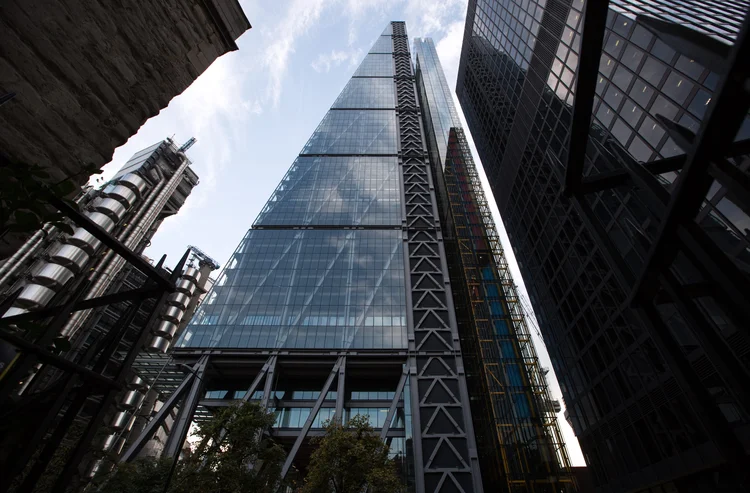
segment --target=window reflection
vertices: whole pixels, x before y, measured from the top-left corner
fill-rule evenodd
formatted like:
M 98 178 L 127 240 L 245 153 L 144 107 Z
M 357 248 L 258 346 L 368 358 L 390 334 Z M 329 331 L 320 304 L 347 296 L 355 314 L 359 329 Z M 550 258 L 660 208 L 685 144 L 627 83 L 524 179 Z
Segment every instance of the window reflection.
M 655 91 L 647 84 L 641 80 L 637 79 L 630 91 L 630 96 L 644 108 L 648 107 L 648 105 Z
M 688 108 L 691 113 L 701 119 L 705 116 L 708 107 L 712 99 L 710 94 L 703 90 L 698 90 Z
M 632 45 L 628 45 L 621 59 L 621 63 L 625 64 L 629 68 L 634 71 L 637 70 L 644 56 L 644 53 L 636 48 Z
M 657 147 L 665 133 L 664 129 L 654 120 L 647 116 L 639 128 L 639 134 L 647 140 L 652 146 Z
M 677 73 L 673 72 L 669 74 L 669 75 L 662 89 L 663 93 L 670 97 L 679 104 L 683 104 L 690 93 L 693 87 L 692 83 L 688 81 L 685 77 Z
M 665 117 L 670 120 L 674 119 L 678 111 L 676 107 L 670 102 L 665 98 L 660 95 L 658 95 L 651 108 L 651 114 L 656 115 L 661 115 Z
M 652 57 L 648 57 L 640 72 L 641 77 L 655 86 L 659 85 L 666 71 L 666 67 L 661 63 Z

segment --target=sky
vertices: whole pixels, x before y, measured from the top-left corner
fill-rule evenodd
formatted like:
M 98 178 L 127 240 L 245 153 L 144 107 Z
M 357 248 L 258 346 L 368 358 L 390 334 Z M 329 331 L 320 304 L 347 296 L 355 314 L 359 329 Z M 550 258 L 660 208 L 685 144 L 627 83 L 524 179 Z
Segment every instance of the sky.
M 429 37 L 433 38 L 450 87 L 455 89 L 468 0 L 277 0 L 273 2 L 257 0 L 239 0 L 253 28 L 237 39 L 239 50 L 220 57 L 188 88 L 117 150 L 98 178 L 109 179 L 136 152 L 167 137 L 173 137 L 177 146 L 194 136 L 198 142 L 187 152 L 201 181 L 178 214 L 165 220 L 145 253 L 153 259 L 167 253 L 167 265 L 175 265 L 189 244 L 194 245 L 224 265 L 285 173 L 375 40 L 392 20 L 406 20 L 408 37 Z M 482 168 L 478 166 L 513 273 L 522 295 L 527 296 L 518 268 Z M 558 417 L 573 465 L 585 465 L 578 443 L 561 412 Z M 539 336 L 532 332 L 543 366 L 551 369 L 549 358 Z M 550 388 L 554 397 L 561 399 L 559 387 L 551 370 Z M 456 106 L 463 121 L 463 114 L 456 98 Z M 472 143 L 476 163 L 480 162 Z

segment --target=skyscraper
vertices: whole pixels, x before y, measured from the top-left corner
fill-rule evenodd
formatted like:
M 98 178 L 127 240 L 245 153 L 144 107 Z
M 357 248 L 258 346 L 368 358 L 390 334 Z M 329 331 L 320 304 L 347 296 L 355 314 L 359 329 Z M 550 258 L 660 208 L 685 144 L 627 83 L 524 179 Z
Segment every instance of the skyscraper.
M 469 4 L 457 91 L 536 310 L 572 423 L 599 491 L 743 491 L 748 444 L 743 431 L 750 421 L 748 318 L 745 303 L 749 246 L 746 171 L 749 129 L 747 90 L 735 84 L 747 74 L 746 2 L 642 2 L 632 1 L 592 2 L 574 1 L 533 2 L 472 0 Z
M 571 491 L 575 489 L 564 443 L 556 421 L 556 408 L 549 395 L 546 381 L 525 321 L 525 317 L 473 159 L 433 42 L 430 38 L 415 40 L 415 57 L 417 85 L 433 171 L 436 180 L 459 335 L 466 365 L 471 405 L 484 484 L 503 491 Z
M 405 24 L 395 21 L 387 26 L 310 138 L 236 250 L 174 351 L 174 358 L 193 367 L 175 398 L 185 397 L 164 453 L 174 456 L 187 433 L 187 427 L 197 407 L 221 406 L 234 399 L 255 400 L 277 411 L 277 423 L 272 433 L 289 451 L 282 473 L 288 474 L 294 466 L 303 471 L 310 452 L 308 437 L 322 433 L 321 426 L 326 419 L 366 414 L 403 463 L 405 479 L 419 492 L 448 491 L 482 492 L 482 488 L 462 356 L 436 198 L 434 193 Z M 124 460 L 131 460 L 145 441 L 146 433 L 125 452 Z M 165 407 L 148 427 L 152 429 L 167 412 Z

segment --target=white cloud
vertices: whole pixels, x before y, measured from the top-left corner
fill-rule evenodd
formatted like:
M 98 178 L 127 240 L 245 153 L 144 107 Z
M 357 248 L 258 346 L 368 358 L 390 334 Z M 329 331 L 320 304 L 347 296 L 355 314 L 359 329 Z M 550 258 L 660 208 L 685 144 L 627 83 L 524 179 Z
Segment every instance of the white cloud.
M 332 50 L 329 54 L 321 53 L 311 64 L 312 68 L 317 72 L 321 73 L 325 72 L 329 72 L 332 67 L 336 67 L 345 62 L 350 66 L 356 65 L 362 57 L 363 52 L 360 48 L 356 50 L 350 50 L 346 51 L 342 50 Z
M 295 0 L 289 7 L 285 16 L 275 28 L 267 34 L 273 37 L 274 41 L 267 47 L 264 59 L 264 65 L 268 71 L 269 79 L 267 89 L 267 95 L 273 103 L 274 107 L 278 106 L 281 96 L 283 81 L 286 72 L 290 54 L 293 53 L 298 38 L 306 33 L 310 27 L 316 23 L 320 17 L 321 12 L 326 4 L 326 0 Z
M 457 21 L 448 25 L 446 30 L 447 32 L 443 38 L 436 42 L 436 50 L 444 70 L 449 86 L 454 89 L 457 76 L 462 44 L 464 25 L 464 21 Z

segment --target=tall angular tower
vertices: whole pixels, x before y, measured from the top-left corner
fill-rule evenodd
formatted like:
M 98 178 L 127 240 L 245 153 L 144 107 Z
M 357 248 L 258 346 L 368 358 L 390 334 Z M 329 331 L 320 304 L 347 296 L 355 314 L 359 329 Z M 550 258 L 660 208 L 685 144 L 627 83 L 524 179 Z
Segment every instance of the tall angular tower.
M 277 421 L 272 433 L 289 451 L 283 474 L 304 469 L 309 455 L 308 438 L 321 433 L 324 420 L 365 414 L 402 461 L 405 479 L 418 492 L 451 491 L 482 492 L 468 396 L 437 205 L 432 182 L 404 22 L 392 22 L 383 32 L 323 119 L 233 255 L 213 289 L 178 343 L 174 358 L 194 367 L 169 403 L 184 401 L 163 453 L 177 455 L 194 414 L 234 399 L 254 400 L 277 411 Z M 124 455 L 126 461 L 134 457 L 157 422 L 150 425 Z M 166 405 L 154 421 L 170 413 Z

